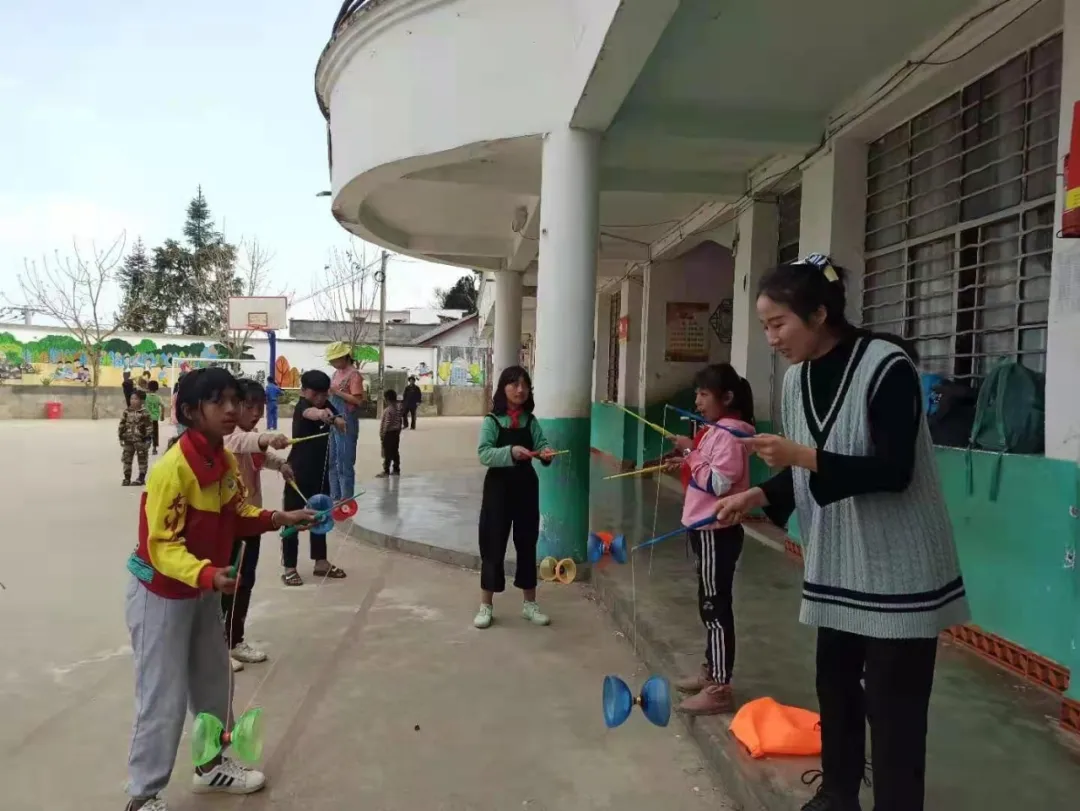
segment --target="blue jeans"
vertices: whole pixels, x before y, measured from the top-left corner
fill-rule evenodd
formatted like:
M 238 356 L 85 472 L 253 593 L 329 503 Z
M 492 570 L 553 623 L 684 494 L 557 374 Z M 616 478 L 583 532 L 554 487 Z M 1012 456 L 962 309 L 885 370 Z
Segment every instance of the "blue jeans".
M 329 479 L 330 487 L 330 496 L 335 502 L 349 497 L 355 493 L 355 474 L 356 452 L 359 428 L 359 420 L 357 415 L 347 411 L 343 402 L 334 397 L 334 405 L 344 417 L 346 429 L 343 433 L 332 428 L 329 439 L 330 445 Z

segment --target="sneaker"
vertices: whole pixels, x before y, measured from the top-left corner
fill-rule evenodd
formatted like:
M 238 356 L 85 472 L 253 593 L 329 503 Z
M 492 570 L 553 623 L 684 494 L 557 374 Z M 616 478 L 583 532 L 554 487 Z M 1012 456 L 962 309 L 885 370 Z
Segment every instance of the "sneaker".
M 675 682 L 675 689 L 680 692 L 686 694 L 696 694 L 705 688 L 709 682 L 707 669 L 707 665 L 702 664 L 698 673 Z
M 391 473 L 392 476 L 400 476 L 400 470 L 396 470 Z
M 546 626 L 550 624 L 550 618 L 541 612 L 537 602 L 524 601 L 522 611 L 522 616 L 534 624 L 541 626 Z
M 493 606 L 488 604 L 481 604 L 480 608 L 474 618 L 474 627 L 481 629 L 486 629 L 492 624 L 493 618 Z
M 240 795 L 251 794 L 263 788 L 266 781 L 265 775 L 258 771 L 244 767 L 229 758 L 223 758 L 221 762 L 211 770 L 201 774 L 197 772 L 193 775 L 193 792 L 198 793 L 223 793 Z
M 230 658 L 232 670 L 233 674 L 244 670 L 244 663 L 235 658 Z
M 145 476 L 139 476 L 139 478 L 134 482 L 134 486 L 140 487 L 145 486 Z
M 131 486 L 131 482 L 130 478 L 124 478 L 121 484 L 126 487 Z
M 374 477 L 380 479 L 387 478 L 391 475 L 387 472 L 382 472 L 378 474 Z
M 137 800 L 130 800 L 125 811 L 168 811 L 166 803 L 158 797 L 154 797 L 141 802 Z
M 689 715 L 713 715 L 732 712 L 734 708 L 734 698 L 732 689 L 730 685 L 721 685 L 714 682 L 708 682 L 698 693 L 687 698 L 678 706 L 677 711 Z
M 231 655 L 233 659 L 242 663 L 258 663 L 265 662 L 268 657 L 266 653 L 247 642 L 241 642 L 232 648 Z

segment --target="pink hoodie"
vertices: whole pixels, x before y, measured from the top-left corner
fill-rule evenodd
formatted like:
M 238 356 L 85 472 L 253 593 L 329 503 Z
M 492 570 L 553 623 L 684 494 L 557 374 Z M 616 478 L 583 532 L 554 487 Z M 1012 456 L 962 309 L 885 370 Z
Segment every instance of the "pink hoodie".
M 280 470 L 285 461 L 268 450 L 263 452 L 260 443 L 261 433 L 254 431 L 245 431 L 237 427 L 232 433 L 224 438 L 224 447 L 235 456 L 242 481 L 247 491 L 246 501 L 255 506 L 262 507 L 261 478 L 260 474 L 263 467 L 273 470 Z
M 715 512 L 717 500 L 722 496 L 746 491 L 750 487 L 749 470 L 749 451 L 736 436 L 721 428 L 708 427 L 697 446 L 686 458 L 685 463 L 690 470 L 689 485 L 686 490 L 681 524 L 688 526 L 707 518 Z M 752 436 L 755 432 L 754 427 L 743 421 L 734 419 L 720 419 L 718 423 Z M 705 530 L 720 528 L 721 524 L 718 522 L 699 528 Z

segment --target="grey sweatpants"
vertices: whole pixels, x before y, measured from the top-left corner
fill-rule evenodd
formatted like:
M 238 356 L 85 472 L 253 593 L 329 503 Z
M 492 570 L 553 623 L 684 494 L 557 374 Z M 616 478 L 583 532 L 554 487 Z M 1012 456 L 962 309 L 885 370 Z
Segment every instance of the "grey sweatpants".
M 132 575 L 127 588 L 125 616 L 131 637 L 135 670 L 135 721 L 129 757 L 129 796 L 140 799 L 156 796 L 168 784 L 176 758 L 188 707 L 193 716 L 201 712 L 211 713 L 231 729 L 230 663 L 221 610 L 221 596 L 215 592 L 206 592 L 193 599 L 167 599 L 153 594 Z

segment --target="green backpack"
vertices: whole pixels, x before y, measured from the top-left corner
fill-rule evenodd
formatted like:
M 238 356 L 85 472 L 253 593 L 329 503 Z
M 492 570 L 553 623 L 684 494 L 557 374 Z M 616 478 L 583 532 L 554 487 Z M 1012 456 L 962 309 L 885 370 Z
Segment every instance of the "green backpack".
M 973 491 L 973 469 L 970 449 L 975 448 L 998 452 L 991 483 L 990 499 L 997 500 L 1002 456 L 1006 453 L 1029 454 L 1041 453 L 1045 446 L 1045 377 L 1014 361 L 1001 361 L 993 368 L 980 387 L 969 444 L 967 464 L 969 494 Z

